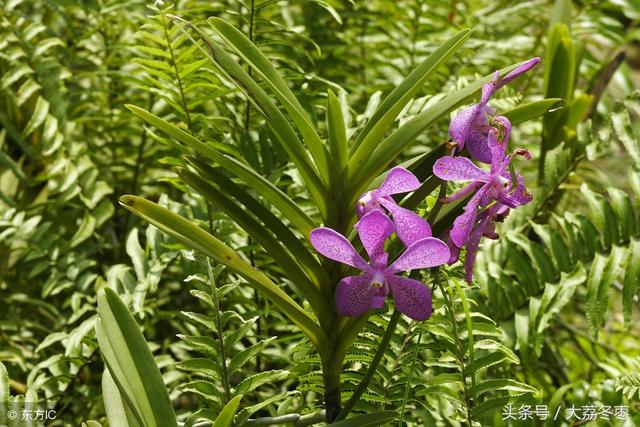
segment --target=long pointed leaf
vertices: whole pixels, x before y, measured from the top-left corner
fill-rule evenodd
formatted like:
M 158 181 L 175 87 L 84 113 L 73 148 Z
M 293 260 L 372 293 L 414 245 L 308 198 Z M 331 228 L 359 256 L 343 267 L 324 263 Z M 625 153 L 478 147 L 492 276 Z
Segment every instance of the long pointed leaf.
M 316 313 L 322 318 L 328 320 L 332 317 L 332 313 L 326 300 L 317 285 L 312 282 L 294 258 L 269 231 L 268 231 L 250 214 L 235 203 L 223 193 L 212 185 L 208 183 L 194 173 L 184 169 L 178 169 L 177 172 L 186 183 L 201 194 L 216 207 L 224 212 L 261 245 L 281 268 L 291 281 L 302 293 L 309 302 Z
M 314 281 L 324 286 L 328 286 L 330 281 L 329 277 L 318 261 L 291 230 L 289 226 L 284 223 L 266 207 L 239 185 L 235 183 L 221 172 L 210 166 L 204 162 L 196 158 L 188 156 L 186 159 L 201 175 L 217 185 L 228 195 L 234 198 L 244 205 L 248 211 L 252 213 L 263 222 L 265 226 L 274 233 L 291 252 L 295 254 L 298 261 L 303 267 Z
M 277 208 L 306 237 L 317 225 L 307 214 L 282 191 L 247 165 L 231 157 L 227 156 L 163 119 L 156 116 L 144 109 L 133 105 L 125 105 L 129 110 L 150 124 L 193 149 L 198 153 L 214 161 L 227 170 L 237 176 Z
M 352 156 L 349 163 L 349 171 L 355 171 L 365 165 L 367 157 L 371 153 L 402 110 L 441 64 L 445 61 L 459 48 L 471 34 L 471 30 L 466 29 L 459 32 L 444 43 L 411 72 L 407 78 L 402 82 L 387 96 L 359 134 L 352 148 Z
M 291 117 L 302 135 L 315 161 L 319 171 L 325 182 L 329 181 L 330 166 L 327 151 L 314 126 L 296 97 L 270 61 L 255 45 L 252 41 L 236 28 L 221 18 L 213 17 L 207 20 L 213 28 L 233 50 L 245 60 L 252 68 L 271 88 Z
M 154 360 L 150 350 L 132 315 L 113 290 L 107 288 L 98 295 L 98 307 L 99 321 L 97 325 L 97 337 L 107 366 L 118 387 L 120 393 L 125 395 L 142 418 L 143 426 L 177 426 L 177 420 L 166 388 L 159 370 Z
M 326 335 L 314 320 L 306 313 L 302 307 L 277 286 L 262 272 L 254 268 L 241 258 L 238 253 L 199 227 L 182 217 L 152 202 L 136 196 L 123 196 L 120 200 L 124 207 L 141 217 L 190 247 L 199 251 L 220 263 L 225 265 L 243 277 L 267 298 L 271 300 L 281 311 L 305 333 L 320 352 L 328 350 Z

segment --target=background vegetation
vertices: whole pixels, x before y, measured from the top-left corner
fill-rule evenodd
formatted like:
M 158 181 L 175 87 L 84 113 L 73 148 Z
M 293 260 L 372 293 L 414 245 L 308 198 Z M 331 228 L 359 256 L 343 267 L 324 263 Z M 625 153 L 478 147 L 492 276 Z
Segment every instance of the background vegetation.
M 185 0 L 172 3 L 117 0 L 6 0 L 0 4 L 0 400 L 52 401 L 58 415 L 53 425 L 78 425 L 90 419 L 107 425 L 109 383 L 95 331 L 99 290 L 110 287 L 129 308 L 148 342 L 180 422 L 212 421 L 235 396 L 241 396 L 234 424 L 251 425 L 250 419 L 298 414 L 298 426 L 322 422 L 323 386 L 319 359 L 305 337 L 274 306 L 231 271 L 194 252 L 117 204 L 123 194 L 136 194 L 155 201 L 209 231 L 271 277 L 282 277 L 281 268 L 263 246 L 173 170 L 187 165 L 177 140 L 134 115 L 124 104 L 139 106 L 232 158 L 240 159 L 314 216 L 306 186 L 259 109 L 210 60 L 205 46 L 195 33 L 171 18 L 175 14 L 215 37 L 205 19 L 215 15 L 234 25 L 272 60 L 324 136 L 328 89 L 338 96 L 349 137 L 359 131 L 389 92 L 438 47 L 461 28 L 475 29 L 465 43 L 423 83 L 393 125 L 400 126 L 479 77 L 537 55 L 543 64 L 497 94 L 492 103 L 500 112 L 544 98 L 561 98 L 549 114 L 515 125 L 513 140 L 532 151 L 535 160 L 522 165 L 535 200 L 502 224 L 501 240 L 482 243 L 473 286 L 464 285 L 459 263 L 425 279 L 434 291 L 434 315 L 426 323 L 393 318 L 390 309 L 371 316 L 346 356 L 341 377 L 343 400 L 347 400 L 368 370 L 390 321 L 399 323 L 354 413 L 396 410 L 395 423 L 413 426 L 446 425 L 503 425 L 503 406 L 547 404 L 550 412 L 575 405 L 629 406 L 629 420 L 592 421 L 593 425 L 640 425 L 640 330 L 636 327 L 640 260 L 640 151 L 637 134 L 640 97 L 637 90 L 640 61 L 640 4 L 631 0 L 589 1 L 500 1 L 388 0 L 339 2 L 331 0 Z M 448 110 L 398 156 L 396 163 L 427 153 L 447 140 Z M 419 204 L 427 213 L 438 198 L 436 191 Z

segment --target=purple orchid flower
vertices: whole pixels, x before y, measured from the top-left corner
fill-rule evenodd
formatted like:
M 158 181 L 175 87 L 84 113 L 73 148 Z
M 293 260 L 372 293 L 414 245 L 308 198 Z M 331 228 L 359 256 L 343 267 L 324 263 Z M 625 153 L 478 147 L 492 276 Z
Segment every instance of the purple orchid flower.
M 490 171 L 486 171 L 478 167 L 469 158 L 445 156 L 437 160 L 432 170 L 436 176 L 444 180 L 457 182 L 472 181 L 468 186 L 443 201 L 447 203 L 461 198 L 475 191 L 474 195 L 464 207 L 464 213 L 456 218 L 450 233 L 451 239 L 456 246 L 461 247 L 465 245 L 478 219 L 478 207 L 485 208 L 494 201 L 507 208 L 515 208 L 528 203 L 532 200 L 532 196 L 524 185 L 524 178 L 518 174 L 515 184 L 511 179 L 508 169 L 512 156 L 506 154 L 506 138 L 504 143 L 498 143 L 495 128 L 489 132 L 488 142 L 492 155 L 492 161 Z M 528 151 L 524 150 L 517 150 L 515 154 L 530 158 Z
M 474 266 L 477 252 L 482 237 L 486 237 L 495 241 L 499 237 L 495 231 L 495 222 L 502 222 L 509 212 L 509 209 L 505 206 L 499 204 L 495 204 L 478 214 L 478 222 L 474 225 L 464 246 L 467 250 L 464 264 L 465 274 L 465 278 L 468 283 L 472 283 Z M 455 264 L 459 258 L 461 248 L 454 244 L 450 244 L 451 256 L 448 262 L 449 265 Z
M 535 57 L 522 64 L 501 78 L 497 70 L 492 81 L 482 86 L 482 96 L 480 102 L 463 110 L 450 121 L 449 134 L 457 145 L 458 151 L 462 151 L 466 147 L 471 156 L 484 163 L 491 163 L 491 151 L 487 143 L 489 131 L 492 127 L 488 116 L 495 113 L 495 109 L 488 105 L 490 98 L 502 87 L 523 73 L 531 69 L 540 62 L 540 58 Z M 499 116 L 493 118 L 493 122 L 500 126 L 511 127 L 507 117 Z
M 369 264 L 359 255 L 351 243 L 343 236 L 332 229 L 324 227 L 314 229 L 310 235 L 310 240 L 315 249 L 325 257 L 359 269 L 363 274 L 343 278 L 337 285 L 335 297 L 338 311 L 341 315 L 354 317 L 362 315 L 372 309 L 382 308 L 387 294 L 391 291 L 397 309 L 414 320 L 427 320 L 432 312 L 431 294 L 427 286 L 419 281 L 396 275 L 402 272 L 442 265 L 448 261 L 450 254 L 448 246 L 439 239 L 429 237 L 418 240 L 406 249 L 391 265 L 387 266 L 388 256 L 384 248 L 385 241 L 395 230 L 394 224 L 381 210 L 375 209 L 363 216 L 355 226 L 370 260 Z
M 390 170 L 386 177 L 384 182 L 376 189 L 367 192 L 362 195 L 356 204 L 356 211 L 359 218 L 362 218 L 365 214 L 374 210 L 382 210 L 383 207 L 392 215 L 398 237 L 406 247 L 421 239 L 432 236 L 431 229 L 427 221 L 415 213 L 398 205 L 391 196 L 397 194 L 405 193 L 413 191 L 420 187 L 420 181 L 408 170 L 400 166 L 397 166 Z

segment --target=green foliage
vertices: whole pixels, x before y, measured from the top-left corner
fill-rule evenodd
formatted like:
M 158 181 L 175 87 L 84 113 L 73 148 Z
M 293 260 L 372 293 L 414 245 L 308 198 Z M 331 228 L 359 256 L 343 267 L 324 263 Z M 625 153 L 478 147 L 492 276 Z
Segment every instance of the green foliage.
M 90 2 L 12 0 L 0 5 L 0 377 L 0 402 L 17 405 L 36 398 L 53 402 L 60 416 L 59 425 L 138 425 L 211 423 L 215 426 L 276 424 L 319 425 L 326 419 L 324 393 L 353 404 L 335 425 L 506 425 L 499 417 L 504 405 L 549 404 L 550 410 L 571 405 L 631 405 L 631 423 L 639 423 L 637 409 L 640 344 L 634 327 L 640 283 L 640 165 L 637 81 L 638 6 L 629 1 L 581 2 L 507 2 L 393 1 L 361 2 L 270 0 L 157 2 L 102 0 Z M 400 163 L 415 172 L 424 184 L 400 203 L 430 219 L 436 236 L 446 231 L 465 203 L 442 207 L 436 199 L 447 190 L 431 173 L 434 160 L 445 154 L 449 113 L 473 101 L 496 69 L 503 73 L 533 55 L 543 56 L 543 67 L 498 92 L 491 105 L 514 123 L 513 147 L 529 147 L 535 159 L 522 167 L 535 202 L 510 214 L 497 242 L 481 244 L 473 286 L 462 286 L 458 264 L 418 277 L 433 288 L 434 315 L 428 322 L 416 323 L 381 310 L 366 318 L 346 319 L 336 315 L 333 287 L 348 272 L 318 258 L 306 240 L 310 231 L 321 224 L 349 234 L 356 219 L 352 207 L 359 194 L 380 183 L 387 168 Z M 117 201 L 158 227 L 142 225 Z

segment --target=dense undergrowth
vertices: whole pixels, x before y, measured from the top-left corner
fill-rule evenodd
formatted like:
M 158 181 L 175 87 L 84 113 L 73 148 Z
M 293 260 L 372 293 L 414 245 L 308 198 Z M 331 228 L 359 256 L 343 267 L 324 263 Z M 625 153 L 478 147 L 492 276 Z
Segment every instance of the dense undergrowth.
M 313 425 L 343 417 L 353 425 L 633 425 L 640 424 L 640 330 L 636 327 L 640 269 L 640 149 L 638 140 L 640 8 L 633 0 L 530 2 L 384 0 L 342 2 L 330 0 L 137 1 L 5 0 L 0 9 L 0 408 L 19 402 L 45 402 L 57 416 L 46 425 L 171 425 L 218 420 L 219 425 Z M 529 149 L 531 161 L 514 161 L 534 199 L 497 225 L 499 240 L 482 239 L 471 283 L 466 283 L 463 261 L 410 273 L 432 290 L 433 314 L 424 322 L 400 315 L 389 300 L 382 309 L 354 319 L 338 316 L 333 290 L 346 271 L 316 253 L 308 239 L 311 230 L 325 224 L 356 242 L 354 204 L 361 193 L 378 187 L 392 166 L 406 166 L 422 184 L 398 203 L 428 219 L 434 236 L 445 239 L 463 204 L 441 204 L 441 198 L 460 187 L 433 176 L 433 163 L 451 149 L 448 126 L 462 107 L 478 102 L 480 89 L 494 73 L 537 56 L 542 63 L 496 93 L 490 103 L 513 124 L 512 147 Z M 394 257 L 403 244 L 393 240 L 386 248 Z M 592 406 L 601 412 L 594 419 L 582 417 Z

